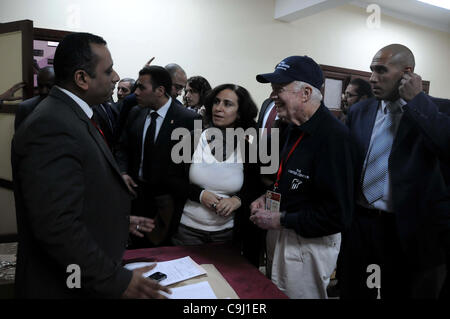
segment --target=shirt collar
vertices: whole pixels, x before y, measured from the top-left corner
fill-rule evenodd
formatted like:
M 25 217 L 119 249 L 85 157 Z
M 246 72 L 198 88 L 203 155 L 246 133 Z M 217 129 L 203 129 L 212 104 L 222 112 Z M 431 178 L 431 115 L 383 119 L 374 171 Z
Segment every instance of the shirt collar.
M 93 111 L 91 107 L 83 100 L 71 92 L 67 90 L 56 85 L 55 86 L 75 101 L 85 113 L 88 117 L 90 119 L 91 119 L 93 115 Z
M 152 110 L 148 113 L 148 115 L 149 117 L 152 112 L 157 112 L 158 116 L 162 117 L 164 119 L 166 116 L 172 102 L 172 98 L 170 96 L 169 99 L 161 108 L 156 111 Z
M 312 116 L 310 119 L 309 119 L 304 123 L 299 126 L 294 125 L 294 129 L 297 129 L 304 132 L 308 133 L 309 135 L 313 135 L 319 125 L 321 121 L 321 119 L 325 111 L 326 106 L 322 103 L 321 104 L 317 110 Z
M 399 98 L 394 103 L 401 106 L 399 107 L 400 111 L 398 112 L 404 112 L 404 110 L 403 106 L 407 104 L 407 102 L 401 98 Z M 385 114 L 387 113 L 387 111 L 386 109 L 388 104 L 393 102 L 382 100 L 381 103 L 381 109 L 384 115 Z

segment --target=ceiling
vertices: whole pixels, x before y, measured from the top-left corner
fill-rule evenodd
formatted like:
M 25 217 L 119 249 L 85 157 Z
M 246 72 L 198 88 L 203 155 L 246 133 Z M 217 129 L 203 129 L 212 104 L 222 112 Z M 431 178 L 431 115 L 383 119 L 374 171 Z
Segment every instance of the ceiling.
M 433 28 L 442 31 L 450 33 L 450 10 L 444 9 L 415 0 L 361 0 L 349 2 L 352 4 L 365 7 L 366 7 L 370 4 L 374 3 L 379 5 L 382 13 L 397 18 Z
M 366 8 L 371 4 L 378 4 L 382 14 L 383 14 L 420 25 L 429 27 L 438 30 L 450 33 L 450 10 L 444 9 L 415 0 L 323 0 L 275 0 L 275 19 L 290 22 L 300 18 L 326 10 L 338 7 L 342 5 L 349 4 L 361 7 Z M 450 2 L 450 0 L 440 0 L 443 2 Z

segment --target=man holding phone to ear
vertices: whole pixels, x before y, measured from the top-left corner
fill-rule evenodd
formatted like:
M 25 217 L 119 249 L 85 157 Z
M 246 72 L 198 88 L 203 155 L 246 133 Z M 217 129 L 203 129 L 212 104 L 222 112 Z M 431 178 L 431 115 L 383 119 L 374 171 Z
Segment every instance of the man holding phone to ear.
M 414 73 L 415 62 L 413 54 L 405 45 L 393 44 L 383 48 L 376 53 L 371 64 L 372 75 L 370 80 L 375 97 L 353 105 L 347 119 L 347 124 L 356 142 L 359 156 L 360 179 L 357 185 L 355 215 L 351 229 L 343 237 L 341 285 L 341 298 L 375 298 L 379 296 L 384 299 L 405 298 L 437 298 L 446 276 L 445 263 L 445 252 L 449 249 L 450 225 L 450 203 L 442 164 L 450 161 L 450 105 L 423 93 L 421 77 Z M 379 265 L 380 273 L 372 275 L 380 277 L 378 289 L 371 289 L 368 266 Z

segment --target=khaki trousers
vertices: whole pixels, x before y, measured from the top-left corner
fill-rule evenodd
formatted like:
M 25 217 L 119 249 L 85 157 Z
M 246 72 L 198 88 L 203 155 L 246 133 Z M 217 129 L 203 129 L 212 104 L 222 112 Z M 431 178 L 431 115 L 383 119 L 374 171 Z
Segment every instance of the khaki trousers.
M 322 237 L 312 238 L 305 238 L 300 236 L 293 230 L 284 228 L 280 230 L 269 230 L 266 237 L 267 249 L 267 272 L 272 281 L 289 297 L 293 299 L 324 299 L 328 298 L 326 290 L 332 274 L 335 269 L 340 247 L 341 237 L 340 233 Z

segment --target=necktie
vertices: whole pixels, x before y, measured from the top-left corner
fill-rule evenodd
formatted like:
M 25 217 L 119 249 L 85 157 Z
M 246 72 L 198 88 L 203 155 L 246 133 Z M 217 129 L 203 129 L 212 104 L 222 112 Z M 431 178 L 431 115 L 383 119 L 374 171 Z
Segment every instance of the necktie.
M 394 102 L 387 105 L 387 112 L 385 120 L 380 129 L 373 137 L 373 143 L 368 157 L 364 176 L 362 189 L 367 201 L 371 204 L 383 196 L 388 170 L 388 162 L 394 137 L 394 114 L 398 107 Z
M 151 160 L 154 143 L 155 138 L 156 124 L 156 120 L 158 117 L 158 113 L 156 112 L 152 112 L 151 114 L 150 112 L 151 121 L 149 126 L 147 130 L 144 142 L 144 146 L 143 167 L 143 172 L 142 172 L 144 179 L 148 180 L 150 176 L 151 172 L 152 160 Z
M 113 112 L 109 103 L 105 103 L 101 105 L 104 107 L 104 108 L 107 115 L 109 121 L 108 121 L 112 131 L 114 134 L 115 128 L 115 118 Z
M 272 128 L 277 114 L 275 105 L 273 106 L 270 112 L 264 127 L 265 129 L 266 134 L 269 135 L 271 134 L 271 128 Z

